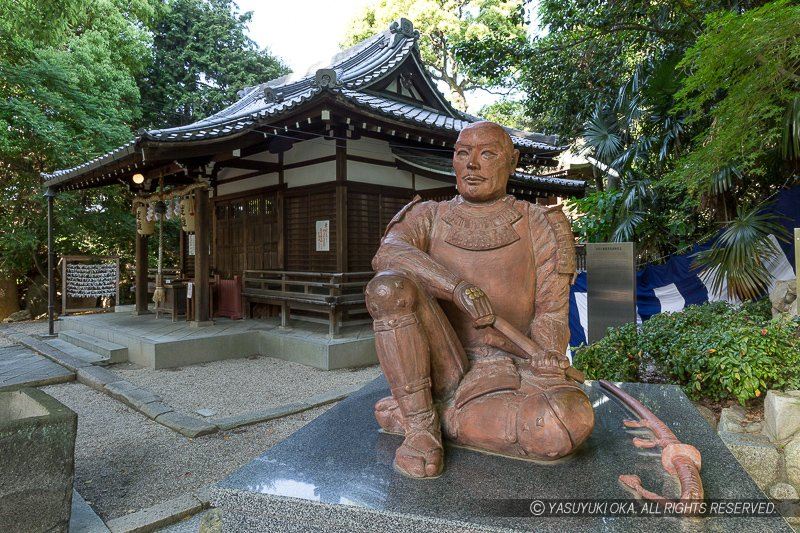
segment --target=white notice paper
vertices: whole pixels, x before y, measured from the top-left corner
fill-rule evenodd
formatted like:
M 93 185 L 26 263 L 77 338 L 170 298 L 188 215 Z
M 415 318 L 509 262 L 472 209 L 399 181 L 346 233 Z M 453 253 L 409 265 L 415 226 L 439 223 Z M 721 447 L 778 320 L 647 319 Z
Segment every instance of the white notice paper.
M 330 227 L 329 220 L 316 221 L 316 251 L 320 251 L 325 252 L 330 251 Z

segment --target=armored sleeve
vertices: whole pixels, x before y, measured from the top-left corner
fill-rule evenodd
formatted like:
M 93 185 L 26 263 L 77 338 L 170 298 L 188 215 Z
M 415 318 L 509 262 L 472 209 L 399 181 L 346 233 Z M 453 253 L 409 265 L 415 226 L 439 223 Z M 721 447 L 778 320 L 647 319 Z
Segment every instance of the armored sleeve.
M 576 266 L 573 234 L 568 220 L 559 206 L 545 207 L 532 204 L 530 208 L 530 232 L 535 247 L 536 279 L 536 286 L 534 318 L 531 323 L 528 335 L 542 347 L 545 353 L 558 352 L 550 354 L 564 356 L 570 336 L 569 323 L 569 288 L 573 280 Z
M 435 298 L 450 299 L 453 291 L 460 280 L 428 255 L 433 222 L 439 204 L 430 200 L 423 202 L 418 195 L 399 212 L 388 225 L 378 250 L 372 262 L 373 269 L 377 271 L 396 270 L 410 272 L 425 283 L 427 289 Z

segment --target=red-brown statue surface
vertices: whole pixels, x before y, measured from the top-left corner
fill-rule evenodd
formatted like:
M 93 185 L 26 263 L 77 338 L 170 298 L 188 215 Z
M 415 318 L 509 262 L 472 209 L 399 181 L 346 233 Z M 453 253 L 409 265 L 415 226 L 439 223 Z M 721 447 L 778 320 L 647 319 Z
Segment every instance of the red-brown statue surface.
M 464 128 L 456 143 L 453 160 L 460 195 L 447 202 L 413 200 L 390 222 L 372 265 L 378 273 L 366 288 L 367 306 L 373 318 L 378 358 L 393 395 L 376 403 L 375 415 L 383 430 L 406 436 L 396 453 L 395 468 L 409 476 L 420 478 L 439 476 L 445 463 L 441 434 L 454 443 L 489 452 L 527 459 L 552 460 L 568 455 L 588 437 L 595 425 L 592 406 L 581 388 L 564 375 L 570 364 L 565 356 L 569 336 L 568 319 L 569 287 L 576 267 L 571 228 L 560 207 L 545 207 L 518 200 L 505 193 L 508 180 L 520 157 L 505 129 L 492 122 L 479 122 Z

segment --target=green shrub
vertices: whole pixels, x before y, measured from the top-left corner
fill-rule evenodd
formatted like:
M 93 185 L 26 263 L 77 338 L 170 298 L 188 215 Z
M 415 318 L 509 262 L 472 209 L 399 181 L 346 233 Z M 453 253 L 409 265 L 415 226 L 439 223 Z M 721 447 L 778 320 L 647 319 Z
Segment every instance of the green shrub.
M 619 380 L 635 378 L 637 365 L 643 354 L 649 355 L 661 371 L 675 383 L 683 385 L 687 393 L 694 398 L 704 397 L 714 400 L 733 398 L 741 403 L 759 396 L 767 389 L 800 388 L 800 340 L 797 334 L 799 320 L 784 316 L 771 320 L 769 309 L 764 303 L 746 304 L 738 308 L 723 302 L 691 306 L 679 313 L 664 313 L 653 316 L 640 327 L 638 332 L 633 324 L 609 330 L 609 336 L 594 344 L 577 350 L 574 363 L 591 377 Z
M 586 374 L 587 379 L 607 379 L 615 381 L 631 381 L 635 380 L 641 356 L 637 343 L 637 325 L 633 323 L 617 328 L 609 328 L 607 335 L 599 342 L 586 346 L 582 346 L 575 351 L 573 359 L 574 366 Z

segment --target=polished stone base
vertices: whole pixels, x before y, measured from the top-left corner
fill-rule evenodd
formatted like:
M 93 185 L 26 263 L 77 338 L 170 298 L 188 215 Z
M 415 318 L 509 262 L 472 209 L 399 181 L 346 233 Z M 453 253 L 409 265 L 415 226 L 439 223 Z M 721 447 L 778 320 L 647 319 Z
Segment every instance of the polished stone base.
M 596 384 L 586 387 L 596 412 L 596 427 L 591 437 L 574 455 L 556 463 L 544 464 L 507 458 L 450 446 L 446 449 L 446 466 L 442 477 L 430 480 L 412 480 L 393 471 L 392 460 L 402 437 L 380 433 L 372 414 L 373 403 L 388 393 L 385 381 L 381 377 L 220 483 L 213 497 L 230 531 L 502 531 L 529 530 L 560 531 L 647 531 L 658 530 L 791 531 L 782 518 L 709 518 L 575 517 L 491 516 L 497 499 L 575 498 L 600 500 L 633 498 L 617 481 L 620 474 L 638 474 L 646 488 L 675 498 L 678 483 L 662 471 L 658 453 L 636 449 L 630 442 L 636 434 L 624 429 L 621 420 L 631 417 L 619 403 L 606 397 Z M 622 387 L 663 419 L 683 442 L 696 446 L 703 455 L 702 477 L 707 499 L 767 499 L 678 387 L 672 386 L 626 384 Z

